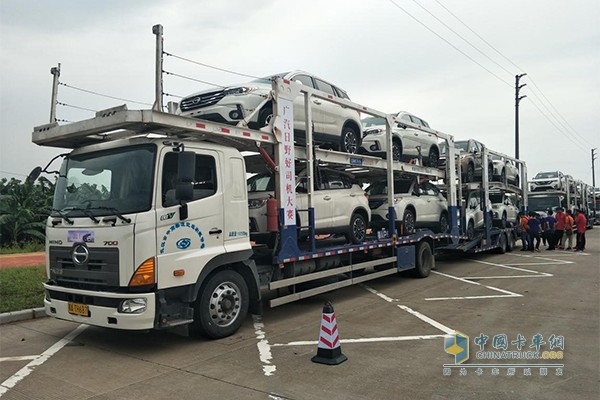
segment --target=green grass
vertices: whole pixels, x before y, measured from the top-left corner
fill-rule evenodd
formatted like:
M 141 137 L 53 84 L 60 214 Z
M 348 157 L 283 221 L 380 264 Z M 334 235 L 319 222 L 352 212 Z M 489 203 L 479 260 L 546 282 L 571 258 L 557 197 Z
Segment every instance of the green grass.
M 45 247 L 44 243 L 29 242 L 25 242 L 15 246 L 4 246 L 0 247 L 0 254 L 12 254 L 23 253 L 40 252 L 45 250 L 44 246 Z
M 0 313 L 35 308 L 43 306 L 44 292 L 42 284 L 46 279 L 45 267 L 42 265 L 33 267 L 17 267 L 0 269 Z

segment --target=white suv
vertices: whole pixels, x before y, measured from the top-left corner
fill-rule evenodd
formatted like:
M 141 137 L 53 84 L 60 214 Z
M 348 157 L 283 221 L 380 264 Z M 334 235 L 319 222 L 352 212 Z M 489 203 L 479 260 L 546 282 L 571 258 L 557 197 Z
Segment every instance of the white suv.
M 371 217 L 368 201 L 366 194 L 350 174 L 320 167 L 319 173 L 314 175 L 321 178 L 315 184 L 313 195 L 313 202 L 315 217 L 315 233 L 340 233 L 345 234 L 351 243 L 362 243 L 366 237 L 366 230 Z M 259 243 L 268 243 L 271 236 L 267 229 L 267 199 L 274 197 L 274 176 L 266 173 L 250 177 L 247 182 L 251 239 Z M 303 170 L 299 175 L 296 186 L 297 220 L 297 225 L 303 227 L 308 226 L 308 203 L 306 177 Z M 301 234 L 307 233 L 307 229 L 303 229 Z
M 410 234 L 417 228 L 430 228 L 443 233 L 448 232 L 448 211 L 447 202 L 437 187 L 428 182 L 419 183 L 414 179 L 402 179 L 394 181 L 394 210 L 397 222 L 403 222 L 403 232 L 397 227 L 400 233 Z M 372 227 L 378 229 L 389 227 L 389 214 L 387 200 L 387 180 L 372 183 L 367 189 L 369 196 L 369 204 L 372 214 Z
M 466 233 L 469 239 L 475 239 L 475 230 L 482 228 L 484 225 L 484 212 L 481 207 L 481 193 L 478 191 L 470 191 L 467 196 L 466 209 Z
M 559 171 L 552 171 L 548 172 L 538 172 L 530 182 L 530 187 L 531 191 L 546 190 L 565 190 L 566 188 L 564 184 L 565 178 L 564 174 Z
M 439 163 L 440 153 L 437 135 L 409 127 L 401 123 L 404 121 L 418 125 L 421 127 L 430 129 L 429 124 L 425 121 L 407 112 L 401 111 L 396 114 L 396 125 L 392 127 L 392 156 L 395 161 L 406 161 L 421 157 L 425 165 L 433 167 L 437 167 Z M 386 122 L 384 118 L 378 117 L 368 117 L 362 119 L 363 133 L 362 145 L 360 151 L 361 153 L 374 155 L 385 158 L 387 149 L 386 138 Z
M 246 84 L 236 85 L 216 90 L 208 90 L 192 94 L 182 99 L 178 111 L 181 115 L 223 123 L 236 124 L 252 113 L 267 96 L 272 89 L 272 80 L 277 77 L 297 82 L 307 87 L 319 90 L 337 98 L 350 100 L 347 93 L 338 87 L 308 73 L 301 71 L 292 71 L 254 80 Z M 359 112 L 322 99 L 311 98 L 313 122 L 313 135 L 315 143 L 325 144 L 335 149 L 350 153 L 356 153 L 361 143 L 361 128 Z M 305 143 L 305 126 L 304 95 L 299 95 L 294 100 L 294 126 L 298 144 Z M 249 123 L 251 128 L 261 128 L 269 123 L 273 115 L 273 105 L 269 102 L 262 106 L 261 110 L 253 116 Z
M 500 192 L 490 192 L 489 194 L 492 207 L 492 217 L 494 223 L 502 228 L 512 226 L 517 223 L 517 215 L 519 211 L 518 207 L 514 204 L 512 196 L 506 193 Z

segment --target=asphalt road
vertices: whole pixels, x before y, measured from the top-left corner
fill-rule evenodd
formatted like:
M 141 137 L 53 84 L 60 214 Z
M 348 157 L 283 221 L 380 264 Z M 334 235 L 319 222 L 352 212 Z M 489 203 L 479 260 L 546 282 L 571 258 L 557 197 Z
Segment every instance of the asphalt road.
M 232 337 L 215 341 L 193 339 L 174 332 L 154 332 L 142 333 L 114 331 L 45 318 L 0 326 L 0 396 L 4 399 L 215 399 L 220 398 L 271 399 L 598 399 L 600 395 L 600 296 L 600 228 L 587 231 L 588 247 L 584 253 L 559 251 L 535 253 L 484 254 L 476 257 L 438 261 L 437 270 L 428 278 L 389 277 L 265 311 L 262 317 L 249 317 L 239 332 Z M 336 367 L 312 363 L 310 358 L 316 354 L 323 301 L 330 299 L 334 304 L 343 352 L 349 359 Z M 470 358 L 462 364 L 454 364 L 454 356 L 444 351 L 444 335 L 455 330 L 469 336 Z M 562 359 L 501 359 L 481 358 L 480 345 L 486 335 L 488 341 L 482 345 L 487 354 L 518 354 L 519 338 L 525 339 L 520 350 L 556 356 L 562 351 Z

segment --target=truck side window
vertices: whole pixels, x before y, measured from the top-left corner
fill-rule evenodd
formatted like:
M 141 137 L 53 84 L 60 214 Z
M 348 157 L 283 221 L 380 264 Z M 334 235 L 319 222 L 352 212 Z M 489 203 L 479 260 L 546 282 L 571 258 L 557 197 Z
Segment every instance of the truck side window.
M 196 157 L 196 167 L 195 176 L 193 184 L 193 201 L 211 196 L 216 193 L 217 183 L 215 161 L 212 156 L 198 154 Z M 163 207 L 169 207 L 178 204 L 175 194 L 175 190 L 177 182 L 177 153 L 171 152 L 166 154 L 163 162 L 162 185 L 162 203 Z

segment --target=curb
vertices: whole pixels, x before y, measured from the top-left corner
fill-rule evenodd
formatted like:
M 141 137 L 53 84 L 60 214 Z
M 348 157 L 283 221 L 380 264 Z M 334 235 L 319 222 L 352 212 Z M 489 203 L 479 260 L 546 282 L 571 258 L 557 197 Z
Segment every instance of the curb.
M 29 309 L 25 310 L 8 312 L 0 314 L 0 325 L 15 322 L 46 317 L 45 308 L 41 307 L 39 308 Z

